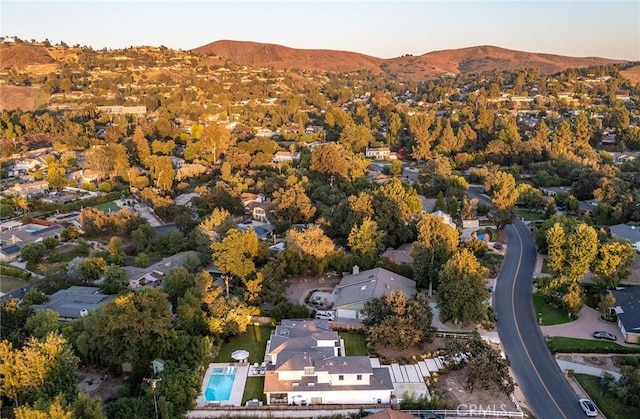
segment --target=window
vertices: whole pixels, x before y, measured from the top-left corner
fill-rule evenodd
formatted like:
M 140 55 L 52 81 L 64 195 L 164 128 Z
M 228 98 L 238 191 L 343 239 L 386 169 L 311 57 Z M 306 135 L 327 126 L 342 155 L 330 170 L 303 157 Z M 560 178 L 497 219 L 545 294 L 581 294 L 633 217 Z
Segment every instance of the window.
M 339 375 L 338 378 L 339 381 L 344 381 L 344 375 Z
M 360 374 L 358 374 L 356 378 L 357 378 L 358 381 L 361 381 L 362 379 L 362 375 Z
M 313 367 L 304 367 L 304 374 L 307 375 L 314 375 L 315 371 L 315 368 Z

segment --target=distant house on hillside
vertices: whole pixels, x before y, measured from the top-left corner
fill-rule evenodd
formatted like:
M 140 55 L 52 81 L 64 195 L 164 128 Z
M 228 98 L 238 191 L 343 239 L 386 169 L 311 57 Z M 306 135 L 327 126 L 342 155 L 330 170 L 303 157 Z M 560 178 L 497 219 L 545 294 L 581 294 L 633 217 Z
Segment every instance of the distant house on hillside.
M 389 148 L 387 147 L 382 147 L 380 148 L 366 148 L 365 153 L 365 157 L 377 160 L 382 160 L 389 159 L 391 153 Z
M 300 153 L 298 152 L 282 151 L 277 151 L 273 157 L 272 160 L 274 164 L 280 163 L 283 162 L 293 162 L 291 161 L 297 160 L 296 161 L 300 159 Z

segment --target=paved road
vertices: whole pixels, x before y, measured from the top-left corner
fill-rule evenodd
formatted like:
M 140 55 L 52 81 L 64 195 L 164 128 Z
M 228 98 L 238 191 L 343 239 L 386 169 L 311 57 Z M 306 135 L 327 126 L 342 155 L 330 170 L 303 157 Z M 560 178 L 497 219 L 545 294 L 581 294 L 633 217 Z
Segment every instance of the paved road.
M 536 250 L 532 237 L 526 225 L 519 220 L 506 228 L 508 244 L 507 254 L 495 290 L 495 306 L 500 315 L 498 326 L 498 330 L 505 353 L 509 357 L 516 380 L 534 414 L 539 418 L 580 418 L 584 415 L 577 402 L 577 398 L 559 367 L 551 355 L 537 324 L 531 296 L 532 292 L 532 274 L 535 266 Z
M 563 373 L 549 351 L 536 319 L 532 301 L 532 280 L 537 254 L 533 238 L 527 226 L 519 219 L 513 224 L 506 227 L 507 241 L 507 254 L 497 281 L 494 299 L 495 309 L 499 314 L 498 331 L 505 353 L 509 358 L 516 381 L 536 417 L 546 419 L 569 419 L 585 417 L 578 404 L 576 396 Z M 469 196 L 478 198 L 484 204 L 490 203 L 486 196 L 481 195 L 481 188 L 470 188 L 468 192 Z

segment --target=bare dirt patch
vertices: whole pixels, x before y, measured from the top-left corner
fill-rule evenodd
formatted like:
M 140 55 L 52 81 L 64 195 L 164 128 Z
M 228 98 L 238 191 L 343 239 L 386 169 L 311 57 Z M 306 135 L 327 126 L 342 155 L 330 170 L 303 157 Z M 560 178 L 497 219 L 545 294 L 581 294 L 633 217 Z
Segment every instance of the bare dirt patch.
M 464 369 L 447 372 L 439 376 L 438 382 L 433 384 L 434 389 L 445 392 L 455 403 L 455 408 L 474 410 L 516 411 L 516 407 L 509 397 L 499 390 L 495 384 L 491 383 L 488 389 L 483 389 L 478 383 L 472 392 L 466 388 L 466 373 Z
M 4 86 L 0 86 L 0 110 L 9 110 L 21 108 L 24 111 L 30 111 L 34 109 L 44 102 L 42 92 L 38 88 L 14 86 Z
M 636 66 L 634 66 L 629 68 L 625 70 L 620 71 L 620 75 L 629 80 L 633 83 L 640 83 L 640 65 Z
M 431 342 L 420 345 L 414 345 L 404 349 L 393 346 L 376 346 L 374 349 L 376 356 L 382 359 L 383 363 L 413 364 L 420 360 L 424 359 L 428 357 L 437 356 L 439 350 L 445 347 L 446 339 L 437 337 Z
M 122 377 L 114 377 L 105 369 L 103 370 L 84 368 L 79 370 L 77 375 L 79 383 L 78 386 L 81 390 L 92 396 L 99 396 L 103 402 L 103 403 L 117 398 L 119 392 L 126 384 Z

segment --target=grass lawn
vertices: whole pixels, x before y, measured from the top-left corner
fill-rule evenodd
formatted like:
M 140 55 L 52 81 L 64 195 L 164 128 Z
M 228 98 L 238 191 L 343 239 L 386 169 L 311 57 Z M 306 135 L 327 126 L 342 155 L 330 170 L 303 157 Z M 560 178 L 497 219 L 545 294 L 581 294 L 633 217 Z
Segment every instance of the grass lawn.
M 274 327 L 266 326 L 260 326 L 250 325 L 245 333 L 235 336 L 227 343 L 223 344 L 218 355 L 213 362 L 233 362 L 231 355 L 235 350 L 242 349 L 247 350 L 250 354 L 248 361 L 251 363 L 257 362 L 262 363 L 265 355 L 266 343 Z
M 593 340 L 561 337 L 551 337 L 548 344 L 552 353 L 640 353 L 640 346 L 636 347 L 627 347 L 608 341 Z
M 534 221 L 543 219 L 543 214 L 525 209 L 517 208 L 515 211 L 517 217 L 522 219 L 525 221 Z
M 29 283 L 20 279 L 2 274 L 0 278 L 0 292 L 7 293 L 23 287 Z
M 246 381 L 242 402 L 242 406 L 249 400 L 257 399 L 264 402 L 266 401 L 263 393 L 265 377 L 263 376 L 261 377 L 248 377 Z
M 543 296 L 533 294 L 533 301 L 536 312 L 542 314 L 543 323 L 542 324 L 546 326 L 566 323 L 574 320 L 568 316 L 567 311 L 550 305 L 545 302 Z
M 97 205 L 94 206 L 94 208 L 98 209 L 104 212 L 117 212 L 121 209 L 113 200 L 109 202 Z
M 349 356 L 367 356 L 367 347 L 365 337 L 363 334 L 355 333 L 344 332 L 340 332 L 339 335 L 344 340 L 346 355 Z
M 575 377 L 580 384 L 597 406 L 607 418 L 627 418 L 640 417 L 640 408 L 623 404 L 621 400 L 615 397 L 613 393 L 599 384 L 600 377 L 581 374 L 575 374 Z
M 74 246 L 73 248 L 67 251 L 59 253 L 56 253 L 53 259 L 56 263 L 61 262 L 67 263 L 76 257 L 80 256 L 85 257 L 86 255 L 79 251 L 82 249 L 78 246 Z

